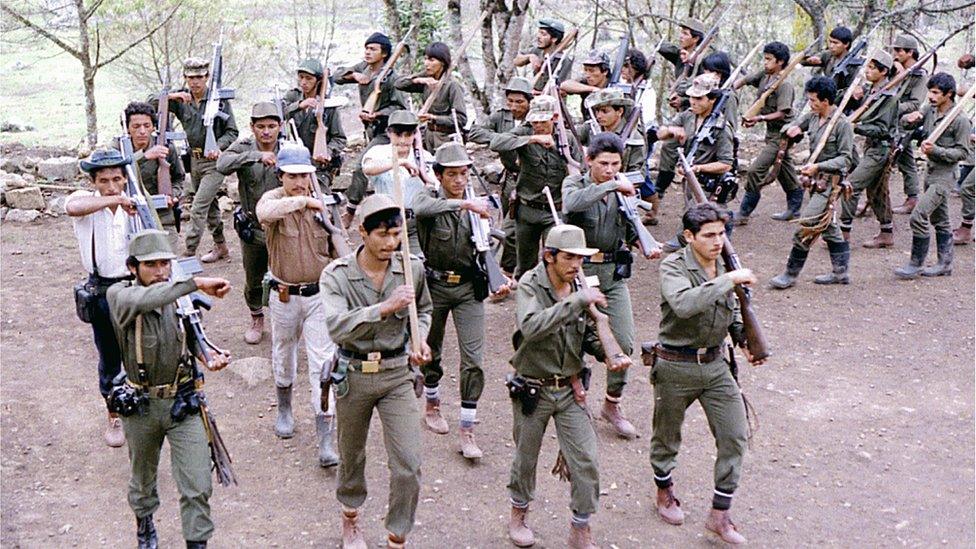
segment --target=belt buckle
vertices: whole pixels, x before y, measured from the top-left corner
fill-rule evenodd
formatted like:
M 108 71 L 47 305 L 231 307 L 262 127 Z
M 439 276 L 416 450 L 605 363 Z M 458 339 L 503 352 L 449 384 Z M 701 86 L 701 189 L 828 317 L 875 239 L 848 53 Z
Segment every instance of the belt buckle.
M 564 380 L 569 379 L 562 376 L 554 376 L 554 383 L 553 388 L 558 389 L 565 387 L 564 383 Z
M 708 348 L 698 348 L 696 352 L 696 361 L 698 365 L 702 365 L 702 357 L 706 354 L 708 353 Z
M 602 252 L 598 252 L 590 256 L 590 262 L 593 263 L 603 263 L 604 261 L 604 253 Z
M 371 352 L 367 354 L 367 360 L 361 362 L 361 372 L 370 374 L 379 372 L 380 363 L 382 357 L 381 352 Z
M 449 284 L 459 284 L 461 280 L 460 274 L 455 273 L 451 271 L 446 273 L 447 277 L 446 282 Z

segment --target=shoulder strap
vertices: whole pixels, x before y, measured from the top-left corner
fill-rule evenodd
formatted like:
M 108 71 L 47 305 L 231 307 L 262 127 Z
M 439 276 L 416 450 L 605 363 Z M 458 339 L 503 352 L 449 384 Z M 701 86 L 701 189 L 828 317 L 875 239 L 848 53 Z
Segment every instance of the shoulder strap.
M 91 254 L 93 273 L 95 276 L 99 276 L 97 263 L 96 256 L 95 241 L 95 237 L 96 219 L 92 218 Z

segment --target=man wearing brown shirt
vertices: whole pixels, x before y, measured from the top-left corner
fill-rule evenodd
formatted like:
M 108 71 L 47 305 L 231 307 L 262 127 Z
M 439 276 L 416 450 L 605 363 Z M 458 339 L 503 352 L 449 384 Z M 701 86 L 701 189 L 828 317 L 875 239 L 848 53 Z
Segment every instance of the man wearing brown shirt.
M 291 404 L 293 383 L 296 377 L 299 339 L 304 335 L 311 389 L 311 404 L 316 416 L 319 464 L 323 467 L 336 466 L 339 460 L 332 443 L 334 404 L 328 406 L 327 412 L 322 410 L 320 381 L 325 364 L 332 359 L 336 349 L 325 324 L 325 311 L 319 293 L 318 278 L 332 256 L 328 233 L 315 217 L 326 209 L 320 199 L 312 196 L 312 178 L 316 172 L 306 147 L 285 145 L 277 155 L 277 167 L 282 186 L 265 193 L 257 204 L 256 213 L 265 230 L 268 250 L 271 294 L 269 300 L 272 328 L 272 363 L 278 402 L 278 413 L 274 432 L 281 438 L 291 438 L 295 432 Z M 334 403 L 331 393 L 328 398 Z

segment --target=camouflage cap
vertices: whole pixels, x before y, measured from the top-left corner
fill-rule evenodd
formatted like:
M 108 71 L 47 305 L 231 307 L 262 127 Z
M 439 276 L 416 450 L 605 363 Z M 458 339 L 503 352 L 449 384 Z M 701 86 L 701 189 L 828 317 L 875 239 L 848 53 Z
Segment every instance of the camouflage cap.
M 169 243 L 167 232 L 153 229 L 148 229 L 139 232 L 131 239 L 128 249 L 130 255 L 140 262 L 162 260 L 171 260 L 177 257 L 174 253 Z
M 250 117 L 252 121 L 265 118 L 274 118 L 281 122 L 278 112 L 278 110 L 274 103 L 265 101 L 256 103 L 253 105 Z
M 519 77 L 512 77 L 503 90 L 507 93 L 521 93 L 530 97 L 531 98 L 533 94 L 531 84 L 527 79 Z
M 312 75 L 318 78 L 322 77 L 324 73 L 323 66 L 318 60 L 309 58 L 300 63 L 296 70 L 300 73 L 304 72 Z
M 80 164 L 81 169 L 90 175 L 95 171 L 105 168 L 118 167 L 127 165 L 131 162 L 131 158 L 124 157 L 120 151 L 116 149 L 105 148 L 94 151 L 89 158 L 81 161 Z
M 584 102 L 585 108 L 595 108 L 606 105 L 614 107 L 628 107 L 633 106 L 634 102 L 630 99 L 626 97 L 622 89 L 614 87 L 615 88 L 604 88 L 589 94 Z
M 886 68 L 891 68 L 893 65 L 893 58 L 890 54 L 879 48 L 877 49 L 870 55 L 869 60 L 874 62 L 879 65 L 881 65 Z
M 195 57 L 190 57 L 183 61 L 183 72 L 184 76 L 205 76 L 209 74 L 209 68 L 210 62 L 206 59 Z
M 698 76 L 693 80 L 692 84 L 688 89 L 686 93 L 687 97 L 703 97 L 719 87 L 719 79 L 715 74 L 709 73 L 705 73 Z
M 395 210 L 399 211 L 400 207 L 393 198 L 389 195 L 381 193 L 376 193 L 364 199 L 357 209 L 357 214 L 360 225 L 370 216 L 376 213 L 388 210 Z
M 680 27 L 687 28 L 703 35 L 706 34 L 707 30 L 703 22 L 699 20 L 690 17 L 683 20 L 679 25 Z
M 391 113 L 388 119 L 387 126 L 404 126 L 415 127 L 419 125 L 419 120 L 414 112 L 407 110 L 398 110 Z
M 918 42 L 913 36 L 906 34 L 900 34 L 895 39 L 894 43 L 892 44 L 892 48 L 896 48 L 910 50 L 914 50 L 918 51 L 919 47 Z
M 453 142 L 447 142 L 438 147 L 435 152 L 435 164 L 445 167 L 455 167 L 468 166 L 473 163 L 469 157 L 463 143 Z
M 586 237 L 583 229 L 574 225 L 566 224 L 553 227 L 549 232 L 545 239 L 545 248 L 553 248 L 567 253 L 584 256 L 591 256 L 598 252 L 598 248 L 591 248 L 587 247 Z
M 526 122 L 539 122 L 551 120 L 555 115 L 557 111 L 557 107 L 556 100 L 552 97 L 548 95 L 540 95 L 531 100 L 528 114 L 526 116 Z
M 582 61 L 582 65 L 603 65 L 609 68 L 610 62 L 609 55 L 605 52 L 598 50 L 591 50 L 588 54 Z
M 539 20 L 538 25 L 539 29 L 551 30 L 561 35 L 565 34 L 565 25 L 557 20 L 545 18 Z

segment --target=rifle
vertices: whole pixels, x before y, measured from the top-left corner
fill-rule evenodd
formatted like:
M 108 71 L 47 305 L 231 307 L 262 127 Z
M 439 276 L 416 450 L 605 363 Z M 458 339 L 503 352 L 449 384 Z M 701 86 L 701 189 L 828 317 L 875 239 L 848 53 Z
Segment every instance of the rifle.
M 637 197 L 626 196 L 619 192 L 615 192 L 619 206 L 619 210 L 636 233 L 639 248 L 644 257 L 648 259 L 661 252 L 661 246 L 648 231 L 641 220 L 636 213 Z M 617 178 L 627 179 L 624 175 L 617 173 Z
M 211 361 L 211 352 L 230 356 L 226 351 L 218 347 L 207 337 L 202 325 L 202 316 L 198 307 L 209 310 L 211 306 L 211 300 L 197 292 L 177 298 L 176 309 L 185 329 L 188 349 L 192 349 L 189 359 L 193 369 L 194 389 L 198 395 L 200 414 L 209 443 L 213 465 L 219 483 L 224 486 L 237 483 L 231 464 L 232 460 L 224 444 L 208 406 L 203 390 L 204 376 L 197 362 L 201 358 L 208 365 Z M 156 213 L 150 206 L 133 165 L 129 163 L 124 170 L 126 178 L 125 194 L 131 199 L 137 213 L 129 218 L 129 238 L 142 230 L 149 229 L 164 230 Z M 178 259 L 171 262 L 171 279 L 180 280 L 202 272 L 202 267 L 196 257 Z M 132 159 L 132 142 L 127 133 L 123 132 L 119 139 L 119 145 L 123 156 Z M 157 197 L 151 197 L 155 203 Z
M 394 198 L 399 205 L 401 218 L 405 225 L 407 220 L 403 187 L 400 173 L 399 160 L 395 147 L 391 147 Z M 416 300 L 412 300 L 408 306 L 411 351 L 418 356 L 421 352 L 421 345 L 419 321 Z M 414 284 L 410 253 L 410 244 L 408 231 L 405 226 L 401 232 L 401 254 L 404 273 L 404 282 L 413 291 Z
M 698 45 L 688 56 L 679 75 L 677 76 L 670 89 L 668 95 L 670 97 L 676 93 L 678 85 L 682 80 L 690 77 L 693 73 L 699 62 L 699 58 L 706 50 L 717 36 L 720 24 L 728 12 L 731 5 L 728 5 L 716 19 L 711 28 L 707 31 Z
M 630 38 L 629 32 L 621 38 L 613 65 L 611 68 L 610 78 L 607 87 L 617 86 L 620 80 L 623 66 L 626 60 Z
M 214 44 L 214 49 L 205 99 L 205 107 L 202 117 L 206 132 L 204 154 L 208 155 L 214 152 L 219 152 L 213 127 L 215 117 L 225 121 L 229 118 L 228 114 L 220 110 L 220 101 L 234 99 L 234 90 L 229 88 L 223 88 L 221 84 L 222 78 L 222 30 L 219 41 Z
M 851 122 L 857 122 L 865 113 L 870 106 L 886 92 L 892 90 L 913 73 L 913 70 L 904 70 L 893 78 L 888 81 L 884 86 L 874 92 L 863 101 L 862 105 L 855 110 L 849 117 Z M 930 59 L 934 57 L 939 49 L 946 44 L 948 40 L 969 27 L 973 26 L 974 22 L 970 22 L 949 34 L 931 48 L 913 64 L 913 67 L 921 67 Z
M 939 125 L 934 128 L 924 140 L 923 143 L 930 143 L 934 145 L 936 142 L 963 110 L 967 102 L 972 99 L 976 93 L 976 85 L 971 84 L 968 91 L 946 115 L 942 120 Z
M 416 25 L 411 25 L 400 41 L 397 43 L 390 56 L 384 64 L 375 78 L 375 83 L 373 89 L 367 99 L 362 106 L 362 112 L 367 113 L 372 113 L 376 110 L 381 92 L 381 87 L 382 83 L 387 77 L 393 68 L 394 64 L 408 47 L 406 42 L 414 30 Z
M 444 85 L 451 77 L 452 70 L 463 55 L 470 43 L 480 33 L 472 32 L 462 43 L 456 55 L 452 56 L 450 65 L 444 69 L 440 77 L 434 86 L 432 86 L 429 94 L 418 113 L 418 116 L 424 114 L 428 113 L 435 99 L 436 99 Z M 479 27 L 492 10 L 486 10 L 481 14 L 475 27 Z
M 566 161 L 569 174 L 573 175 L 581 173 L 582 169 L 580 163 L 573 159 L 571 145 L 567 133 L 567 126 L 570 131 L 577 144 L 579 144 L 580 140 L 575 128 L 572 124 L 564 102 L 553 77 L 554 73 L 551 69 L 550 58 L 547 56 L 545 65 L 549 73 L 550 77 L 546 87 L 546 92 L 555 99 L 560 108 L 561 120 L 555 123 L 556 137 L 555 139 L 557 148 Z M 591 116 L 591 121 L 596 119 Z
M 324 123 L 324 118 L 325 100 L 331 94 L 330 77 L 330 71 L 327 67 L 319 84 L 319 89 L 318 100 L 315 109 L 315 118 L 317 123 L 312 154 L 313 159 L 324 159 L 320 161 L 326 163 L 330 163 L 332 159 L 331 152 L 328 146 L 328 129 Z
M 884 19 L 880 19 L 870 31 L 861 35 L 855 44 L 842 59 L 833 70 L 830 77 L 836 81 L 840 77 L 848 78 L 850 70 L 854 67 L 860 67 L 864 65 L 865 59 L 856 57 L 867 48 L 868 42 L 868 38 L 882 23 Z
M 854 79 L 846 91 L 830 120 L 818 143 L 810 155 L 805 162 L 805 164 L 810 164 L 815 162 L 823 150 L 832 131 L 839 119 L 843 114 L 844 109 L 850 100 L 855 89 L 859 86 L 863 70 L 866 64 L 862 64 L 855 75 Z
M 185 132 L 174 132 L 168 131 L 169 117 L 169 104 L 168 97 L 170 89 L 167 84 L 161 92 L 158 99 L 159 110 L 157 114 L 157 126 L 156 145 L 168 148 L 171 141 L 185 139 Z M 173 193 L 170 169 L 171 165 L 166 157 L 158 160 L 157 175 L 157 183 L 160 194 L 172 197 Z M 181 208 L 178 201 L 174 200 L 172 208 L 173 212 L 175 231 L 180 234 L 181 226 Z
M 293 142 L 298 140 L 298 134 L 293 121 L 286 122 L 283 111 L 283 105 L 280 93 L 279 87 L 276 83 L 273 88 L 274 92 L 274 103 L 276 107 L 277 115 L 281 123 L 282 128 L 279 132 L 278 138 L 279 146 L 284 145 L 286 141 L 291 141 Z
M 734 285 L 734 291 L 740 305 L 740 309 L 743 320 L 744 335 L 746 339 L 746 345 L 754 360 L 762 360 L 771 355 L 760 324 L 752 305 L 752 296 L 750 288 L 740 285 Z M 679 147 L 678 155 L 685 177 L 685 181 L 694 201 L 698 204 L 707 203 L 707 198 L 686 156 Z M 721 254 L 723 264 L 727 272 L 737 270 L 742 268 L 739 258 L 729 238 L 723 235 L 723 248 Z
M 794 55 L 787 64 L 781 71 L 778 77 L 764 90 L 760 94 L 755 101 L 745 112 L 742 116 L 743 119 L 755 117 L 761 110 L 769 96 L 784 82 L 797 67 L 803 59 L 807 57 L 808 52 L 818 44 L 821 38 L 819 37 L 803 51 Z
M 577 27 L 574 27 L 567 32 L 551 54 L 546 54 L 543 66 L 536 74 L 531 84 L 531 89 L 535 89 L 544 74 L 550 74 L 550 81 L 552 73 L 558 75 L 566 56 L 562 55 L 554 71 L 544 71 L 543 69 L 550 66 L 550 59 L 554 56 L 565 52 L 566 49 L 577 40 L 579 31 Z

